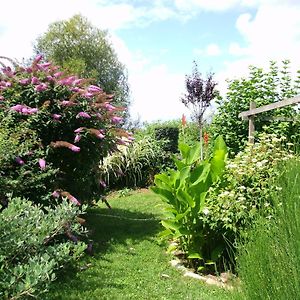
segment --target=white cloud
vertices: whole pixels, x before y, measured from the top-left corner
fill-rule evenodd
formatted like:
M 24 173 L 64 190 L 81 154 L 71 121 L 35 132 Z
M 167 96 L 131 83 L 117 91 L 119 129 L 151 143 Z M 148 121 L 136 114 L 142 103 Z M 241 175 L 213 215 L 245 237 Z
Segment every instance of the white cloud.
M 196 8 L 208 11 L 222 11 L 227 10 L 238 4 L 241 0 L 228 0 L 224 1 L 216 0 L 175 0 L 175 6 L 180 10 L 187 11 L 191 11 Z
M 300 4 L 296 6 L 281 4 L 275 5 L 263 5 L 259 8 L 255 17 L 253 17 L 248 14 L 244 14 L 239 17 L 236 24 L 237 28 L 248 44 L 248 50 L 250 55 L 254 57 L 262 57 L 270 59 L 280 59 L 289 58 L 293 59 L 299 57 L 300 49 Z
M 196 55 L 198 55 L 203 56 L 201 55 L 210 56 L 218 56 L 222 54 L 222 52 L 219 46 L 215 43 L 210 43 L 212 44 L 208 44 L 205 48 L 199 48 L 193 49 L 193 53 Z
M 213 43 L 211 44 L 209 44 L 206 48 L 206 52 L 208 56 L 219 56 L 221 54 L 221 50 L 219 46 L 217 44 Z
M 235 42 L 231 42 L 233 43 L 230 43 L 228 50 L 229 54 L 237 56 L 242 56 L 247 55 L 249 51 L 247 50 L 249 49 L 241 47 L 239 43 Z
M 165 120 L 176 119 L 180 118 L 184 112 L 187 116 L 189 113 L 185 106 L 179 101 L 184 91 L 184 75 L 171 73 L 165 65 L 158 65 L 148 68 L 146 67 L 138 73 L 133 73 L 130 77 L 130 81 L 136 87 L 132 90 L 133 102 L 130 111 L 133 118 L 137 118 L 140 116 L 143 121 Z
M 293 75 L 297 69 L 300 69 L 300 2 L 291 0 L 289 1 L 265 0 L 267 1 L 259 1 L 259 6 L 255 15 L 251 15 L 247 13 L 239 16 L 236 22 L 236 27 L 243 39 L 243 44 L 246 46 L 241 47 L 239 43 L 235 42 L 230 43 L 228 50 L 230 54 L 240 57 L 232 61 L 226 61 L 223 68 L 217 75 L 219 82 L 221 82 L 220 88 L 225 93 L 226 87 L 225 79 L 230 79 L 239 78 L 248 74 L 249 70 L 249 65 L 254 65 L 260 67 L 267 68 L 271 59 L 279 62 L 285 59 L 291 59 L 291 71 Z

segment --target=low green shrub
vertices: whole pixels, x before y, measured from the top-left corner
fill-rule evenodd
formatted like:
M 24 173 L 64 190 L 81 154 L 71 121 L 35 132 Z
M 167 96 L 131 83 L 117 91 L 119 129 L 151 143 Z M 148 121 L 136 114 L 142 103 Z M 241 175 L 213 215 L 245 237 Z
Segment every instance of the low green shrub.
M 240 246 L 237 260 L 238 264 L 238 273 L 241 280 L 241 298 L 250 300 L 263 299 L 299 299 L 300 295 L 300 272 L 299 268 L 300 262 L 300 204 L 299 200 L 300 190 L 300 161 L 292 160 L 284 166 L 284 172 L 277 179 L 277 185 L 281 188 L 277 191 L 269 189 L 275 209 L 274 217 L 268 220 L 264 217 L 260 218 L 250 233 Z
M 77 215 L 84 212 L 84 207 L 80 210 L 77 206 L 64 200 L 58 204 L 55 209 L 48 207 L 42 207 L 34 204 L 30 201 L 19 198 L 14 198 L 9 200 L 9 205 L 0 214 L 0 299 L 16 299 L 25 298 L 29 296 L 35 297 L 45 293 L 50 282 L 55 279 L 57 271 L 69 262 L 75 260 L 81 256 L 86 247 L 85 243 L 78 241 L 76 243 L 63 240 L 63 235 L 66 231 L 70 234 L 78 234 L 83 233 L 83 229 L 76 220 Z

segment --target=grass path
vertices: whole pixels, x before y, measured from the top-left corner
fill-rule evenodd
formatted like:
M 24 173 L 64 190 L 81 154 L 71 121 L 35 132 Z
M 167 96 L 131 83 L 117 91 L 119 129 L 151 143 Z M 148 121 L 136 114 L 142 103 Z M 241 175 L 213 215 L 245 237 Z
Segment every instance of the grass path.
M 92 230 L 91 237 L 94 242 L 94 256 L 85 258 L 82 265 L 90 264 L 90 267 L 79 272 L 73 272 L 69 271 L 53 285 L 52 290 L 46 295 L 46 299 L 82 299 L 160 299 L 188 299 L 219 300 L 228 299 L 230 293 L 219 288 L 209 287 L 194 279 L 184 278 L 179 271 L 170 266 L 170 255 L 165 253 L 165 247 L 157 242 L 156 235 L 161 229 L 159 221 L 163 204 L 157 196 L 146 190 L 141 190 L 124 197 L 114 196 L 108 200 L 113 210 L 109 210 L 104 204 L 97 208 L 91 209 L 86 217 L 87 221 L 87 227 Z

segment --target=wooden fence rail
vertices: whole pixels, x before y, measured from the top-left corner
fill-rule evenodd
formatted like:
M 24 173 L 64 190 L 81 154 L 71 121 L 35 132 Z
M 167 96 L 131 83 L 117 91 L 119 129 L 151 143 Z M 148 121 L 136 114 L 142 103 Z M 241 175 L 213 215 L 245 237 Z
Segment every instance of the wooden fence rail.
M 300 103 L 300 95 L 298 95 L 292 98 L 288 98 L 281 101 L 276 102 L 256 108 L 254 101 L 250 103 L 250 110 L 241 112 L 238 116 L 242 118 L 244 120 L 249 120 L 249 124 L 248 139 L 250 143 L 254 143 L 254 137 L 255 127 L 254 118 L 257 114 L 284 107 L 289 105 L 293 105 L 299 103 Z M 285 119 L 286 122 L 289 119 Z M 290 118 L 289 121 L 291 120 Z

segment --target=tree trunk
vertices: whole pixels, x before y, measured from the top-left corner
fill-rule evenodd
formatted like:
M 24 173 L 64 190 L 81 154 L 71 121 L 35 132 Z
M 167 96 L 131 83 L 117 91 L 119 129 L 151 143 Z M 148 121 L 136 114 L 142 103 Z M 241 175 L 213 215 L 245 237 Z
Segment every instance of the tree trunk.
M 203 160 L 203 135 L 202 120 L 199 120 L 199 126 L 200 142 L 200 159 Z

